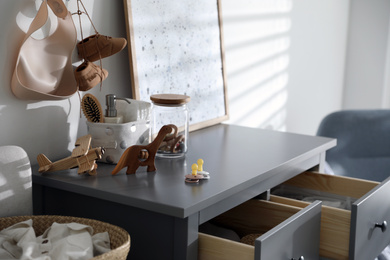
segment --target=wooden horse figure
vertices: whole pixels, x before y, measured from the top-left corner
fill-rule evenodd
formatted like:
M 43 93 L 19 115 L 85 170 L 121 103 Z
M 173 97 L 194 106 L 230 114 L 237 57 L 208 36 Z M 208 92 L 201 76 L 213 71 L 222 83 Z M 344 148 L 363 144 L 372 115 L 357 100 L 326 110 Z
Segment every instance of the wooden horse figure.
M 125 150 L 120 159 L 118 163 L 114 169 L 111 174 L 114 175 L 118 173 L 122 169 L 127 166 L 126 174 L 134 174 L 139 166 L 147 166 L 147 172 L 151 172 L 156 170 L 155 163 L 155 157 L 158 149 L 160 145 L 163 141 L 166 135 L 171 133 L 173 129 L 170 125 L 164 125 L 160 130 L 153 142 L 147 145 L 135 145 L 131 146 Z

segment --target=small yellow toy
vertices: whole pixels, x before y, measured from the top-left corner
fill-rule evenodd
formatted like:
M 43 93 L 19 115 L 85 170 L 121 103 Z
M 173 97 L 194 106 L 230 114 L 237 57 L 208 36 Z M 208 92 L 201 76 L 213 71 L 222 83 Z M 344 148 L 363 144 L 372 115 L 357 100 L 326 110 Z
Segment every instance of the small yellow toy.
M 197 174 L 198 169 L 198 165 L 197 164 L 193 164 L 191 168 L 192 170 L 192 174 L 191 172 L 192 176 L 196 176 Z
M 208 172 L 203 171 L 203 166 L 204 162 L 202 159 L 198 159 L 197 162 L 197 164 L 194 163 L 191 167 L 192 172 L 189 174 L 185 175 L 185 182 L 192 183 L 198 183 L 200 179 L 201 180 L 205 179 L 209 179 L 210 177 Z
M 203 166 L 204 162 L 203 159 L 199 159 L 197 160 L 198 168 L 198 174 L 203 174 L 204 178 L 207 178 L 208 180 L 209 176 L 209 172 L 203 170 Z

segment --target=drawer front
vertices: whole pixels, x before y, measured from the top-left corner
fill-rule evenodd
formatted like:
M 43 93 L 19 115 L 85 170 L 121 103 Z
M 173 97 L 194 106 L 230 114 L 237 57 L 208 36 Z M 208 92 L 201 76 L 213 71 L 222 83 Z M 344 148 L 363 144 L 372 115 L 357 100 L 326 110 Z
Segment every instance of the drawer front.
M 349 249 L 350 227 L 351 211 L 341 210 L 329 207 L 323 205 L 321 211 L 321 219 L 320 242 L 320 256 L 324 257 L 324 259 L 330 259 L 347 260 L 349 253 L 348 251 Z M 303 208 L 309 205 L 309 202 L 302 201 L 271 195 L 269 200 L 283 204 L 295 206 Z
M 259 200 L 250 200 L 220 215 L 212 220 L 215 225 L 233 230 L 241 237 L 251 234 L 261 234 L 254 242 L 254 246 L 249 245 L 242 243 L 203 234 L 199 236 L 199 259 L 203 260 L 208 259 L 234 260 L 238 259 L 277 260 L 305 259 L 319 259 L 320 230 L 321 218 L 321 201 L 316 201 L 303 208 L 286 205 L 274 202 Z M 239 252 L 240 258 L 235 252 Z
M 350 250 L 349 251 L 350 259 L 363 260 L 372 259 L 378 255 L 386 246 L 390 244 L 390 227 L 387 229 L 385 224 L 390 224 L 390 177 L 372 190 L 353 204 L 351 214 Z
M 321 201 L 316 201 L 300 211 L 275 227 L 268 232 L 256 239 L 255 244 L 255 260 L 284 259 L 319 259 L 320 228 L 321 218 Z

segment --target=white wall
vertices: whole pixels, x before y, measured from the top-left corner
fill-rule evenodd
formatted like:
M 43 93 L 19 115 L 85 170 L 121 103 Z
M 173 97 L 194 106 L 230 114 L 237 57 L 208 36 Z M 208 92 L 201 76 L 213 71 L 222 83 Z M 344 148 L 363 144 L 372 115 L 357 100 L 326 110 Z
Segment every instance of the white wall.
M 15 63 L 18 45 L 23 35 L 21 29 L 28 30 L 28 17 L 32 17 L 36 13 L 35 2 L 39 6 L 41 0 L 8 0 L 0 2 L 0 32 L 1 36 L 0 47 L 0 145 L 18 145 L 24 148 L 29 155 L 32 163 L 36 163 L 36 156 L 40 153 L 46 154 L 49 158 L 54 160 L 68 155 L 74 147 L 74 143 L 77 137 L 86 134 L 85 118 L 80 119 L 79 96 L 76 94 L 67 100 L 59 101 L 44 101 L 38 102 L 15 99 L 10 89 L 10 81 Z M 98 31 L 104 35 L 120 37 L 126 37 L 125 21 L 122 1 L 98 1 L 89 0 L 83 1 Z M 127 48 L 119 54 L 103 59 L 103 67 L 109 71 L 109 76 L 103 83 L 102 91 L 97 85 L 91 92 L 103 101 L 106 94 L 113 93 L 118 95 L 131 97 L 131 91 Z M 84 37 L 94 33 L 88 20 L 83 16 Z M 76 0 L 69 0 L 68 9 L 72 12 L 76 11 Z M 23 17 L 27 17 L 27 21 L 20 22 L 21 30 L 15 21 L 18 14 Z M 79 64 L 76 53 L 74 56 L 75 66 Z M 76 14 L 75 25 L 79 32 L 78 19 Z
M 300 0 L 275 0 L 265 1 L 247 0 L 243 1 L 223 0 L 222 4 L 224 16 L 225 46 L 227 65 L 227 72 L 229 91 L 231 123 L 235 123 L 243 125 L 310 134 L 315 134 L 320 121 L 325 115 L 335 110 L 339 110 L 342 105 L 342 99 L 346 50 L 349 0 L 310 1 Z
M 359 0 L 355 0 L 351 2 L 350 25 L 346 68 L 345 87 L 344 104 L 343 108 L 348 109 L 365 108 L 369 109 L 382 108 L 389 108 L 390 98 L 390 51 L 389 30 L 390 8 L 390 2 L 386 0 L 375 0 L 371 1 Z
M 229 122 L 248 126 L 269 128 L 310 134 L 314 134 L 320 120 L 325 114 L 341 108 L 345 52 L 348 18 L 348 0 L 320 0 L 316 1 L 294 0 L 267 0 L 261 1 L 263 5 L 241 11 L 236 5 L 253 4 L 260 1 L 238 1 L 222 0 L 226 41 L 227 76 L 231 118 Z M 22 7 L 29 3 L 38 3 L 42 0 L 9 0 L 0 2 L 0 32 L 1 36 L 0 45 L 0 145 L 12 144 L 21 146 L 27 151 L 33 163 L 38 153 L 45 153 L 50 158 L 55 159 L 69 154 L 73 147 L 76 137 L 86 134 L 85 118 L 80 118 L 79 98 L 76 94 L 70 100 L 34 102 L 16 99 L 10 91 L 10 80 L 16 55 L 17 44 L 23 36 L 14 19 Z M 123 0 L 85 0 L 84 2 L 100 34 L 126 38 Z M 103 60 L 103 67 L 109 71 L 109 77 L 105 80 L 101 92 L 97 86 L 91 91 L 103 104 L 105 94 L 114 93 L 120 96 L 131 97 L 131 91 L 127 49 L 120 53 Z M 253 38 L 245 38 L 248 32 L 236 25 L 255 23 L 255 28 L 248 31 L 254 33 Z M 71 11 L 75 11 L 76 0 L 70 0 L 68 4 Z M 84 20 L 85 32 L 94 33 Z M 248 109 L 244 116 L 240 114 L 244 109 Z M 76 27 L 79 21 L 75 20 Z M 244 34 L 238 35 L 241 30 Z

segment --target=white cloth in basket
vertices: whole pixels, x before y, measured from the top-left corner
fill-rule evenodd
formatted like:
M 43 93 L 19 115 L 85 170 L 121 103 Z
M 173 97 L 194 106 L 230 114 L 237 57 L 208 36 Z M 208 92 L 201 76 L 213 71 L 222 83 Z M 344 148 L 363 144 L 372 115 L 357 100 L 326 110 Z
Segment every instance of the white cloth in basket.
M 32 219 L 18 223 L 1 231 L 0 232 L 0 259 L 43 260 L 49 260 L 54 259 L 63 260 L 78 259 L 80 260 L 93 258 L 95 256 L 110 251 L 110 242 L 108 232 L 98 233 L 93 235 L 93 228 L 89 226 L 77 223 L 60 224 L 54 223 L 45 231 L 43 235 L 36 237 L 35 232 L 32 226 Z

